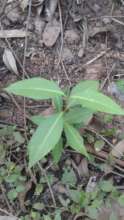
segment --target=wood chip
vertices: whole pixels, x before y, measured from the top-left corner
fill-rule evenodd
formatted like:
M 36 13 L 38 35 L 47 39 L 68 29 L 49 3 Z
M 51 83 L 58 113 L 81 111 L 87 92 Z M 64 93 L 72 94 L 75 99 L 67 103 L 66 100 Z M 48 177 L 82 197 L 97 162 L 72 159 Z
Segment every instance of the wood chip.
M 46 45 L 44 46 L 51 47 L 56 43 L 56 42 L 59 36 L 60 32 L 60 23 L 54 19 L 54 20 L 51 21 L 47 24 L 43 33 L 43 43 Z

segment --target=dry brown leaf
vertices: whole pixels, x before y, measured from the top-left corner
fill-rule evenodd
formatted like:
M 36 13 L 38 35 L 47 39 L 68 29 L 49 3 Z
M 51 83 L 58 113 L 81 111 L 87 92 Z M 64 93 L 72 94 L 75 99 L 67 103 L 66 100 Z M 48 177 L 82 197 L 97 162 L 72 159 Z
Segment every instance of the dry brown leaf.
M 48 23 L 45 28 L 43 34 L 43 43 L 46 44 L 44 45 L 48 47 L 52 47 L 56 42 L 59 36 L 61 30 L 60 25 L 60 23 L 58 21 L 54 19 L 55 20 L 53 20 L 49 22 Z
M 27 32 L 22 29 L 14 29 L 12 30 L 0 30 L 0 38 L 3 38 L 1 39 L 6 38 L 23 38 L 29 35 L 29 32 Z
M 83 158 L 78 166 L 78 172 L 80 176 L 81 177 L 85 176 L 89 176 L 88 162 L 85 158 Z
M 15 59 L 10 49 L 6 48 L 4 51 L 3 57 L 3 61 L 6 66 L 8 69 L 9 70 L 13 72 L 17 75 L 18 75 L 18 72 Z
M 121 140 L 121 141 L 117 143 L 115 147 L 112 149 L 111 154 L 116 157 L 119 158 L 123 156 L 124 152 L 124 140 Z
M 18 193 L 18 198 L 21 210 L 24 212 L 26 211 L 25 202 L 26 194 L 29 193 L 27 192 L 31 190 L 32 184 L 31 180 L 30 180 L 26 183 L 25 187 L 25 191 Z

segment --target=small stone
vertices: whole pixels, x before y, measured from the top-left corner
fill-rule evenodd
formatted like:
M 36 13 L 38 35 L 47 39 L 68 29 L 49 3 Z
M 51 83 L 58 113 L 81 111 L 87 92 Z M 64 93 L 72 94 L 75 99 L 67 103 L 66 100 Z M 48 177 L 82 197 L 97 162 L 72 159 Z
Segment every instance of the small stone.
M 62 60 L 68 63 L 68 64 L 72 63 L 74 57 L 70 49 L 65 47 L 64 49 L 63 47 L 62 56 Z
M 81 58 L 83 57 L 84 53 L 84 48 L 80 48 L 78 53 L 78 57 Z
M 68 43 L 72 44 L 73 43 L 78 43 L 80 39 L 80 37 L 78 33 L 74 30 L 67 30 L 65 33 L 65 39 Z
M 55 20 L 50 21 L 46 26 L 43 33 L 43 43 L 46 45 L 44 46 L 51 47 L 56 43 L 57 39 L 59 36 L 61 30 L 60 25 L 60 24 L 57 20 L 53 19 Z

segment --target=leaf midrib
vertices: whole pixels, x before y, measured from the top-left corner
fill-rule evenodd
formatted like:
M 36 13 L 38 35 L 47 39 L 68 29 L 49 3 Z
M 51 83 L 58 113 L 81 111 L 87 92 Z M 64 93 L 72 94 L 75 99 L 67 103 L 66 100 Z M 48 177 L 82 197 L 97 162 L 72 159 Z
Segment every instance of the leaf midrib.
M 55 127 L 60 118 L 62 117 L 63 113 L 64 112 L 62 112 L 57 119 L 56 119 L 54 123 L 45 137 L 43 141 L 41 146 L 43 146 L 48 138 L 50 134 Z
M 17 91 L 21 90 L 25 91 L 23 90 L 30 90 L 28 91 L 32 90 L 35 91 L 35 90 L 39 91 L 48 92 L 57 93 L 63 95 L 65 94 L 61 91 L 48 89 L 37 88 L 33 89 L 35 88 L 25 88 L 27 89 L 21 88 L 16 88 L 18 89 L 13 89 L 13 91 L 16 90 L 14 91 L 19 90 Z M 11 88 L 10 89 L 11 91 Z M 9 89 L 8 88 L 8 90 L 9 90 Z
M 79 100 L 91 102 L 95 104 L 99 104 L 104 107 L 107 106 L 108 108 L 108 104 L 104 103 L 104 106 L 100 101 L 99 103 L 96 99 L 94 103 L 94 99 L 85 97 L 78 96 L 74 95 L 76 96 L 72 96 L 69 98 L 75 99 L 79 99 Z M 112 109 L 110 105 L 110 107 L 113 111 L 113 107 Z

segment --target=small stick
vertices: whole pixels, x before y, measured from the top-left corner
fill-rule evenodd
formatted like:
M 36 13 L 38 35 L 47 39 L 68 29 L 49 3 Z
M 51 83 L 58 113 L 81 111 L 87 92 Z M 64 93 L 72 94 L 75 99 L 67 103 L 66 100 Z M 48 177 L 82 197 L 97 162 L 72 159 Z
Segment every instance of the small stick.
M 105 55 L 106 54 L 109 49 L 110 51 L 110 48 L 109 48 L 105 51 L 100 52 L 96 57 L 95 57 L 83 65 L 86 66 L 93 63 L 94 62 L 98 59 Z
M 60 21 L 61 35 L 61 44 L 59 56 L 59 60 L 57 66 L 58 67 L 61 61 L 62 54 L 64 41 L 64 39 L 63 41 L 64 37 L 63 34 L 64 36 L 63 31 L 63 27 L 62 14 L 60 2 L 60 0 L 58 0 L 58 5 L 59 13 Z
M 115 22 L 119 24 L 124 26 L 124 22 L 121 21 L 117 19 L 112 17 L 111 19 Z

